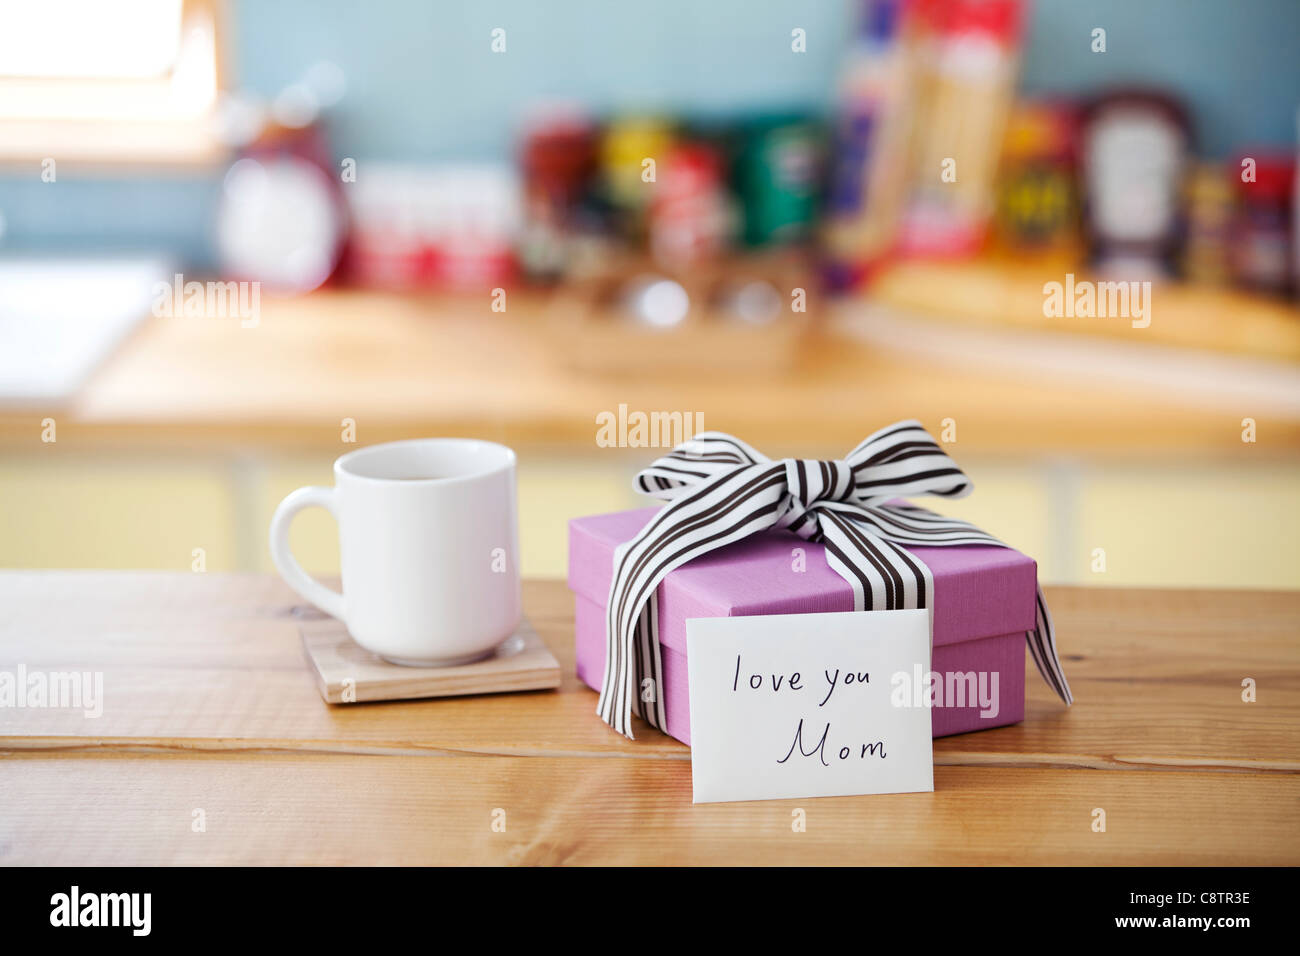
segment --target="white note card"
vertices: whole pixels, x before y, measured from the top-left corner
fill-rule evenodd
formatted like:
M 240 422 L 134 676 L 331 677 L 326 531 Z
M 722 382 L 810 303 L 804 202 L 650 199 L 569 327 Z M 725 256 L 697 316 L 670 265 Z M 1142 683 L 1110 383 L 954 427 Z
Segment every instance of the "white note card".
M 934 790 L 930 709 L 895 687 L 930 669 L 929 611 L 908 610 L 771 615 L 688 619 L 687 628 L 693 791 L 695 803 L 925 791 Z

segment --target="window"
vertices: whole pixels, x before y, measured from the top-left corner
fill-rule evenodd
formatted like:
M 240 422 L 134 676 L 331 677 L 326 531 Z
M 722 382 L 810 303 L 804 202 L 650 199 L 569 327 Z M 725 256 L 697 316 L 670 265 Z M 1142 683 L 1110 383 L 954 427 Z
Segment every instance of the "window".
M 29 0 L 0 0 L 0 160 L 67 159 L 115 162 L 187 163 L 215 161 L 222 154 L 212 126 L 219 84 L 218 32 L 221 18 L 217 0 Z

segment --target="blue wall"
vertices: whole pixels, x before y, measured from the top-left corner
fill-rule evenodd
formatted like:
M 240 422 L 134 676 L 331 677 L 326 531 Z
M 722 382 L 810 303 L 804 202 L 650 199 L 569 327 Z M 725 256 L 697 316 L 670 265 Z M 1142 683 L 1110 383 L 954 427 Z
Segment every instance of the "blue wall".
M 1294 152 L 1297 140 L 1297 110 L 1300 106 L 1300 0 L 1038 0 L 1022 67 L 1022 89 L 1032 93 L 1076 93 L 1124 83 L 1152 84 L 1177 90 L 1190 107 L 1196 128 L 1198 152 L 1217 159 L 1247 145 L 1272 145 Z M 1107 52 L 1092 54 L 1089 41 L 1094 27 L 1107 29 Z
M 316 3 L 244 4 L 238 33 L 239 75 L 257 91 L 272 92 L 293 79 L 318 58 L 334 60 L 349 75 L 351 88 L 339 116 L 339 148 L 344 156 L 398 158 L 494 158 L 507 156 L 521 110 L 537 98 L 573 98 L 592 106 L 717 112 L 769 104 L 825 107 L 836 77 L 842 43 L 852 21 L 850 5 L 836 0 L 805 3 L 794 0 L 498 0 L 486 2 L 393 2 L 374 4 L 327 0 Z M 808 54 L 795 56 L 790 49 L 790 30 L 798 25 L 809 33 Z M 507 30 L 507 53 L 492 54 L 489 35 L 496 26 Z M 309 23 L 298 21 L 305 9 L 317 13 Z M 378 7 L 395 11 L 382 19 L 373 12 Z
M 234 74 L 246 88 L 271 95 L 318 59 L 332 59 L 348 73 L 349 91 L 334 120 L 336 152 L 362 159 L 479 159 L 507 157 L 520 112 L 532 98 L 569 97 L 595 107 L 644 108 L 705 114 L 777 106 L 824 109 L 830 102 L 851 11 L 846 0 L 657 0 L 653 3 L 609 0 L 389 0 L 362 4 L 343 0 L 236 0 L 232 55 Z M 1038 0 L 1032 18 L 1021 84 L 1027 92 L 1081 93 L 1120 83 L 1152 83 L 1178 89 L 1192 106 L 1202 153 L 1217 157 L 1246 142 L 1293 148 L 1300 91 L 1300 2 L 1290 0 Z M 209 224 L 218 191 L 212 177 L 148 174 L 148 178 L 82 178 L 61 168 L 58 184 L 43 184 L 37 169 L 0 176 L 0 208 L 8 227 L 0 249 L 163 248 L 196 265 L 211 263 Z M 1097 25 L 1107 28 L 1108 52 L 1092 54 L 1089 35 Z M 808 54 L 790 53 L 790 29 L 807 30 Z M 507 54 L 490 53 L 490 30 L 507 29 Z

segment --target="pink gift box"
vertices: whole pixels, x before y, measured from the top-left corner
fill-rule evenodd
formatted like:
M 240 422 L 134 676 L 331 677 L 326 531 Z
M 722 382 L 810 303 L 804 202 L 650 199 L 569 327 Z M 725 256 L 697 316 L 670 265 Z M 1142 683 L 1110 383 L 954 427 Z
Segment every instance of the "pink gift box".
M 968 677 L 950 679 L 950 675 L 973 673 L 996 703 L 982 708 L 977 691 L 961 706 L 948 699 L 931 710 L 934 737 L 1013 724 L 1024 720 L 1025 632 L 1035 626 L 1036 562 L 1014 549 L 980 546 L 908 548 L 932 570 L 935 588 L 931 670 L 944 677 L 944 687 L 970 686 Z M 690 744 L 688 679 L 685 623 L 688 618 L 821 612 L 853 610 L 850 586 L 826 564 L 823 547 L 783 531 L 769 531 L 721 548 L 669 573 L 657 591 L 666 732 L 684 743 Z M 574 519 L 570 522 L 569 585 L 575 596 L 576 666 L 579 679 L 599 691 L 606 659 L 606 610 L 616 545 L 634 537 L 658 509 L 654 507 Z M 804 571 L 794 572 L 795 548 L 804 549 Z

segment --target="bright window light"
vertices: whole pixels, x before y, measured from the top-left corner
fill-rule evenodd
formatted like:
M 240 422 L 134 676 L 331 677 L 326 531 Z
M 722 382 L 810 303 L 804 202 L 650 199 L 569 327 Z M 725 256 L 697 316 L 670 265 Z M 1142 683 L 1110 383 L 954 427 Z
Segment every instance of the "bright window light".
M 217 148 L 209 126 L 218 95 L 219 0 L 0 0 L 0 160 L 58 155 L 89 159 L 164 161 L 211 158 Z
M 179 0 L 39 0 L 0 0 L 0 76 L 40 78 L 123 78 L 142 79 L 162 77 L 176 67 L 181 49 L 183 3 Z

